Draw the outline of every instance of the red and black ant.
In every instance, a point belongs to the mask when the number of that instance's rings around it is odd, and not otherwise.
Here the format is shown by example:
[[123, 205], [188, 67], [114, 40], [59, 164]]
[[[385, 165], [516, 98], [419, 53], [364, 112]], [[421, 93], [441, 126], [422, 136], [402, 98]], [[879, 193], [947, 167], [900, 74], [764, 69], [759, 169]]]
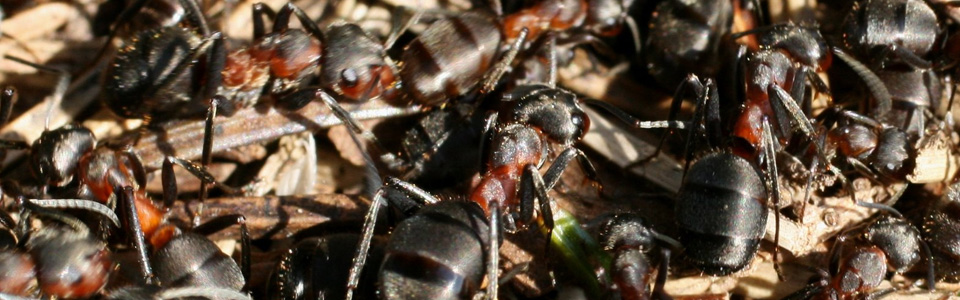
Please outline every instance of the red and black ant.
[[[4, 211], [2, 221], [4, 235], [8, 237], [0, 255], [0, 266], [4, 275], [0, 280], [0, 295], [28, 297], [39, 294], [61, 298], [87, 298], [98, 294], [104, 287], [111, 272], [112, 263], [105, 242], [97, 240], [91, 229], [78, 218], [56, 209], [70, 209], [93, 213], [102, 218], [98, 220], [110, 220], [113, 226], [119, 226], [117, 216], [107, 207], [95, 202], [84, 200], [36, 200], [18, 196], [18, 202], [21, 208], [19, 223], [15, 223]], [[35, 229], [31, 223], [36, 219], [43, 220], [43, 226]]]
[[[913, 268], [920, 260], [921, 254], [927, 256], [927, 286], [931, 291], [935, 286], [934, 276], [935, 272], [930, 249], [926, 242], [922, 240], [920, 232], [892, 207], [878, 204], [859, 203], [863, 206], [880, 210], [890, 213], [875, 218], [863, 226], [847, 230], [838, 236], [831, 251], [831, 269], [834, 275], [832, 277], [821, 274], [823, 278], [787, 298], [794, 299], [827, 298], [825, 299], [850, 298], [857, 296], [864, 296], [868, 297], [891, 292], [896, 289], [877, 291], [872, 291], [879, 286], [888, 272], [901, 274]], [[856, 245], [849, 249], [849, 243]]]
[[[580, 107], [578, 96], [553, 85], [556, 79], [551, 79], [549, 84], [531, 84], [518, 86], [506, 92], [497, 105], [498, 109], [486, 117], [480, 146], [487, 152], [479, 183], [466, 198], [478, 205], [490, 221], [494, 232], [504, 229], [516, 231], [517, 225], [529, 226], [535, 219], [535, 205], [539, 204], [540, 218], [549, 233], [554, 227], [553, 203], [546, 193], [558, 182], [563, 171], [574, 158], [578, 158], [581, 166], [589, 178], [596, 179], [595, 170], [582, 152], [573, 146], [589, 129], [589, 120]], [[365, 241], [369, 239], [382, 198], [391, 196], [389, 190], [380, 189], [375, 196], [364, 226]], [[432, 196], [405, 182], [391, 179], [387, 187], [401, 188], [408, 197], [428, 202]], [[350, 287], [355, 289], [357, 274], [369, 247], [368, 242], [360, 244], [351, 277]], [[553, 148], [564, 148], [543, 176], [538, 170], [546, 163]], [[487, 270], [489, 278], [497, 278], [495, 258]], [[498, 255], [496, 248], [491, 245], [488, 250], [493, 258]], [[505, 217], [503, 225], [499, 221], [501, 217]], [[491, 236], [490, 241], [496, 240], [496, 236]], [[378, 174], [374, 169], [370, 174]]]

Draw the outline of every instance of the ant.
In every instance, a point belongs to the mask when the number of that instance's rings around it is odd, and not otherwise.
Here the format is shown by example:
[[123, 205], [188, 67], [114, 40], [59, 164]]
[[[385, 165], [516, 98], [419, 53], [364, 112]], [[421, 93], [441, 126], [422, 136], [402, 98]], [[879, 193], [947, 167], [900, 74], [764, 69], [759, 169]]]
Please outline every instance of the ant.
[[[89, 227], [77, 218], [53, 208], [81, 210], [93, 213], [104, 219], [112, 221], [111, 225], [120, 226], [117, 216], [107, 207], [92, 201], [71, 199], [37, 200], [18, 196], [17, 201], [21, 208], [19, 223], [15, 223], [5, 212], [0, 219], [4, 235], [8, 237], [2, 246], [0, 262], [5, 274], [0, 280], [0, 295], [31, 296], [38, 287], [41, 294], [61, 298], [86, 298], [95, 295], [106, 286], [111, 267], [110, 255], [104, 242], [96, 240]], [[31, 222], [36, 218], [44, 220], [42, 227], [34, 229]]]
[[846, 161], [864, 174], [871, 175], [876, 181], [878, 176], [888, 180], [904, 180], [911, 167], [908, 139], [907, 134], [898, 128], [887, 126], [875, 120], [852, 111], [834, 107], [823, 112], [816, 117], [825, 127], [830, 129], [827, 133], [827, 146], [836, 149], [847, 158]]
[[924, 58], [934, 47], [939, 35], [937, 16], [931, 7], [924, 1], [908, 0], [870, 0], [855, 4], [842, 24], [843, 41], [851, 56], [866, 61], [865, 65], [844, 57], [849, 55], [838, 53], [856, 74], [860, 76], [873, 96], [872, 117], [885, 124], [896, 124], [915, 137], [921, 129], [913, 126], [915, 124], [923, 125], [924, 114], [929, 112], [931, 107], [937, 107], [940, 93], [940, 83], [932, 69], [932, 63]]
[[[235, 108], [249, 107], [258, 102], [262, 94], [277, 95], [277, 104], [290, 109], [303, 98], [312, 99], [317, 91], [305, 89], [307, 84], [312, 81], [320, 69], [322, 33], [318, 27], [301, 9], [290, 3], [282, 7], [277, 13], [262, 3], [253, 4], [254, 40], [250, 46], [230, 52], [222, 69], [223, 83], [218, 89], [218, 94], [223, 95], [233, 103]], [[291, 16], [295, 16], [306, 30], [288, 28]], [[272, 31], [268, 34], [263, 21], [264, 15], [272, 17], [274, 21]]]
[[653, 230], [641, 216], [631, 213], [613, 214], [603, 222], [600, 228], [598, 239], [605, 249], [613, 255], [613, 271], [612, 278], [615, 285], [615, 290], [619, 291], [620, 299], [635, 300], [633, 299], [670, 298], [663, 290], [669, 265], [670, 249], [660, 246], [660, 264], [656, 268], [658, 273], [653, 290], [649, 290], [650, 277], [653, 267], [647, 255], [655, 248], [658, 240], [671, 245], [676, 248], [680, 247], [678, 242]]
[[[349, 233], [333, 233], [301, 240], [280, 258], [269, 279], [265, 294], [276, 299], [309, 299], [309, 295], [324, 295], [325, 297], [340, 298], [346, 294], [345, 288], [352, 259], [356, 248], [360, 241], [360, 235]], [[386, 240], [378, 236], [374, 236], [370, 249], [369, 260], [364, 267], [358, 287], [358, 299], [376, 299], [377, 272], [382, 264]]]
[[[223, 81], [220, 71], [223, 67], [226, 56], [223, 37], [220, 33], [211, 33], [200, 9], [194, 0], [179, 0], [180, 5], [186, 10], [187, 20], [195, 27], [199, 34], [192, 29], [170, 26], [140, 31], [131, 37], [118, 51], [112, 62], [104, 72], [102, 99], [106, 106], [119, 116], [126, 118], [160, 119], [196, 115], [207, 110], [206, 103], [199, 99], [211, 99]], [[205, 56], [202, 69], [196, 61]], [[140, 9], [133, 5], [130, 9]], [[117, 22], [123, 22], [128, 20], [121, 19]]]
[[[761, 120], [759, 132], [761, 144], [755, 162], [736, 154], [733, 146], [721, 147], [722, 134], [720, 130], [719, 95], [712, 80], [707, 79], [702, 82], [692, 73], [686, 80], [696, 89], [697, 100], [693, 118], [689, 123], [661, 122], [642, 122], [606, 103], [597, 101], [589, 102], [613, 113], [629, 124], [643, 128], [665, 127], [678, 128], [689, 128], [686, 150], [699, 149], [696, 145], [703, 145], [709, 150], [694, 161], [688, 160], [683, 181], [677, 196], [675, 217], [680, 231], [679, 240], [686, 252], [687, 258], [700, 270], [711, 275], [727, 275], [741, 270], [748, 265], [757, 252], [767, 221], [767, 203], [771, 198], [776, 208], [780, 201], [777, 165], [775, 161], [775, 143], [771, 124], [766, 117]], [[773, 240], [780, 241], [778, 229]], [[779, 210], [776, 221], [779, 230]], [[763, 172], [757, 165], [764, 166]], [[675, 103], [683, 99], [675, 98]], [[778, 255], [775, 251], [775, 262]]]
[[[244, 217], [240, 215], [223, 215], [198, 226], [191, 231], [184, 231], [171, 224], [165, 224], [152, 232], [146, 232], [139, 216], [141, 207], [136, 201], [132, 187], [125, 187], [118, 191], [124, 218], [124, 223], [131, 245], [137, 256], [137, 265], [146, 286], [136, 285], [111, 293], [111, 299], [122, 299], [130, 295], [161, 294], [177, 291], [191, 295], [214, 297], [228, 295], [232, 297], [245, 299], [250, 298], [239, 293], [244, 287], [250, 272], [250, 240]], [[204, 236], [236, 224], [240, 225], [241, 237], [241, 262], [239, 266], [233, 259], [225, 254], [211, 241]], [[148, 256], [146, 248], [154, 248], [153, 253]], [[162, 218], [159, 216], [147, 216], [153, 218]], [[166, 189], [165, 193], [172, 192]]]
[[648, 35], [644, 46], [645, 52], [644, 58], [647, 70], [660, 85], [666, 87], [677, 87], [688, 73], [693, 73], [703, 77], [713, 77], [717, 72], [717, 64], [708, 63], [720, 60], [719, 53], [722, 38], [730, 29], [735, 12], [730, 0], [703, 1], [691, 3], [669, 0], [659, 2], [651, 15]]
[[[483, 143], [482, 149], [490, 149], [479, 183], [467, 197], [470, 201], [465, 203], [448, 201], [423, 208], [453, 206], [457, 208], [443, 208], [450, 213], [461, 210], [466, 206], [478, 208], [491, 223], [491, 242], [497, 240], [493, 234], [503, 229], [515, 230], [517, 218], [521, 224], [529, 224], [534, 218], [534, 204], [539, 200], [542, 221], [549, 237], [554, 226], [553, 205], [545, 193], [557, 183], [563, 170], [574, 157], [579, 158], [582, 166], [590, 179], [595, 179], [595, 170], [582, 152], [572, 146], [588, 129], [589, 121], [579, 105], [577, 96], [554, 86], [555, 78], [551, 78], [550, 84], [531, 84], [519, 86], [505, 93], [501, 101], [499, 110], [488, 115], [485, 120]], [[404, 197], [420, 203], [430, 203], [434, 197], [415, 186], [391, 177], [386, 186], [378, 191], [365, 220], [364, 231], [365, 241], [369, 241], [379, 208], [384, 197], [391, 201], [392, 189], [402, 189]], [[349, 288], [355, 288], [357, 275], [367, 252], [369, 242], [363, 242], [358, 249], [353, 268]], [[539, 173], [539, 169], [547, 158], [551, 146], [565, 148], [543, 176]], [[488, 246], [490, 265], [487, 269], [489, 280], [495, 281], [497, 265], [497, 247]], [[499, 219], [506, 215], [505, 225], [501, 227]], [[496, 289], [489, 286], [488, 294], [495, 293]], [[378, 174], [369, 162], [372, 170], [367, 173]], [[389, 246], [385, 266], [390, 258]], [[397, 238], [398, 228], [392, 237]], [[519, 209], [519, 218], [514, 217]], [[500, 207], [505, 208], [501, 214]], [[411, 207], [407, 204], [400, 207]]]
[[[822, 280], [811, 285], [787, 298], [796, 299], [806, 299], [814, 297], [845, 298], [861, 295], [869, 297], [888, 292], [884, 291], [870, 292], [881, 284], [888, 271], [900, 274], [912, 268], [920, 259], [921, 250], [928, 260], [928, 270], [927, 287], [932, 291], [934, 287], [934, 266], [929, 246], [921, 237], [920, 232], [911, 224], [894, 208], [879, 204], [859, 203], [863, 206], [884, 211], [888, 213], [871, 220], [863, 226], [847, 230], [838, 236], [831, 250], [831, 268], [834, 274], [833, 280], [828, 280], [826, 274], [822, 274]], [[848, 243], [856, 245], [851, 249], [845, 248]]]
[[[567, 38], [576, 41], [587, 42], [597, 44], [593, 35], [603, 37], [617, 36], [625, 24], [631, 31], [636, 51], [640, 50], [639, 30], [634, 19], [626, 13], [634, 1], [626, 0], [542, 0], [531, 6], [505, 16], [503, 22], [503, 30], [506, 40], [510, 41], [518, 38], [522, 28], [527, 28], [529, 32], [529, 40], [536, 40], [545, 32], [566, 32], [573, 31], [573, 35]], [[496, 11], [500, 13], [499, 3], [497, 4]]]
[[929, 205], [924, 211], [921, 222], [921, 232], [923, 239], [932, 249], [937, 256], [934, 260], [938, 273], [938, 278], [953, 281], [958, 280], [957, 261], [960, 261], [960, 249], [957, 245], [958, 237], [956, 233], [960, 227], [960, 185], [953, 183], [938, 201]]

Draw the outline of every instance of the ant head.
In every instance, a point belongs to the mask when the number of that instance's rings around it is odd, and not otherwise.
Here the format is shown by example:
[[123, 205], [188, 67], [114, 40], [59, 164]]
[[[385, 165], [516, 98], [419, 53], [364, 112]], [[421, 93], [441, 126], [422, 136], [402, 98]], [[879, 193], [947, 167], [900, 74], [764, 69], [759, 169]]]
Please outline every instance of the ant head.
[[[576, 95], [562, 89], [553, 88], [543, 85], [529, 85], [515, 88], [511, 93], [505, 96], [505, 104], [516, 106], [512, 109], [508, 109], [507, 122], [515, 122], [529, 124], [538, 128], [542, 133], [555, 142], [565, 145], [571, 144], [581, 139], [590, 128], [590, 119], [581, 108]], [[511, 102], [510, 99], [519, 99]]]
[[866, 229], [865, 237], [873, 244], [878, 246], [886, 254], [887, 264], [890, 271], [897, 273], [905, 272], [919, 262], [920, 258], [920, 244], [921, 238], [919, 230], [915, 228], [912, 224], [903, 219], [885, 214], [869, 225]]
[[85, 127], [69, 124], [57, 129], [43, 132], [31, 147], [30, 157], [32, 161], [31, 165], [36, 175], [44, 182], [59, 187], [65, 186], [71, 182], [76, 171], [80, 157], [94, 148], [96, 143], [93, 133]]
[[612, 216], [602, 224], [600, 231], [600, 241], [605, 249], [614, 249], [622, 247], [635, 248], [639, 248], [643, 251], [648, 251], [652, 249], [654, 245], [654, 235], [646, 221], [637, 214], [629, 213], [625, 214], [617, 214]]
[[326, 34], [328, 38], [324, 50], [322, 74], [322, 82], [344, 98], [356, 101], [365, 101], [388, 91], [395, 80], [394, 70], [384, 58], [385, 54], [383, 46], [374, 38], [369, 35], [361, 28], [354, 24], [344, 23], [330, 26]]
[[805, 65], [810, 67], [817, 71], [821, 71], [827, 69], [832, 63], [832, 58], [831, 49], [817, 28], [801, 26], [792, 24], [773, 26], [765, 30], [760, 31], [758, 38], [760, 44], [766, 47], [780, 49], [786, 52], [794, 59]]

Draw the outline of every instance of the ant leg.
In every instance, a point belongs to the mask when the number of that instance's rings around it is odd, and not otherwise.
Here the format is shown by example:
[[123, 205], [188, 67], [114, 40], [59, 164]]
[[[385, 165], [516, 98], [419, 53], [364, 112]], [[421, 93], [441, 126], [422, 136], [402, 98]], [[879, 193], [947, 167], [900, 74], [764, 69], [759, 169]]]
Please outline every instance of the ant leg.
[[[223, 78], [222, 71], [225, 67], [227, 52], [225, 44], [225, 38], [221, 35], [214, 38], [207, 57], [207, 61], [205, 67], [207, 71], [205, 75], [204, 85], [197, 101], [203, 101], [217, 97], [218, 88], [222, 85]], [[224, 97], [220, 97], [216, 103], [223, 111], [222, 113], [228, 116], [232, 116], [235, 112], [236, 105]]]
[[591, 99], [583, 99], [584, 103], [601, 108], [618, 118], [629, 126], [642, 129], [687, 129], [691, 126], [688, 122], [684, 121], [668, 120], [670, 121], [643, 121], [634, 117], [617, 107], [603, 101]]
[[691, 150], [699, 148], [696, 144], [698, 140], [694, 138], [698, 136], [703, 136], [707, 137], [706, 144], [711, 147], [719, 144], [723, 136], [721, 130], [719, 104], [719, 96], [716, 87], [712, 79], [707, 78], [704, 83], [704, 91], [699, 95], [691, 123], [692, 128], [687, 133], [687, 138], [683, 152], [685, 161], [684, 172], [681, 180], [684, 180], [688, 170], [693, 160], [693, 154]]
[[494, 12], [498, 19], [503, 16], [503, 9], [502, 4], [500, 0], [490, 0], [490, 6], [492, 11]]
[[303, 27], [315, 37], [323, 43], [325, 40], [325, 36], [319, 28], [319, 26], [298, 7], [291, 2], [289, 2], [283, 6], [277, 14], [273, 26], [273, 32], [280, 32], [288, 29], [290, 17], [291, 14], [295, 15]]
[[[201, 156], [201, 169], [206, 170], [207, 166], [211, 163], [213, 135], [213, 123], [217, 113], [217, 108], [220, 103], [225, 102], [225, 99], [221, 96], [215, 96], [210, 101], [204, 124], [204, 135]], [[199, 204], [197, 213], [194, 217], [193, 223], [195, 226], [199, 224], [199, 216], [201, 216], [204, 208], [204, 203], [208, 194], [207, 187], [208, 183], [214, 182], [216, 180], [210, 180], [213, 176], [200, 176], [201, 180], [199, 190]]]
[[163, 189], [163, 198], [164, 208], [168, 209], [174, 205], [178, 193], [177, 188], [176, 176], [173, 169], [173, 163], [170, 156], [164, 159], [161, 171], [161, 182]]
[[760, 0], [749, 0], [750, 4], [754, 7], [752, 11], [756, 20], [759, 25], [766, 24], [767, 22], [766, 17], [764, 13], [763, 7], [761, 5]]
[[[635, 49], [634, 56], [639, 56], [642, 52], [642, 43], [640, 39], [640, 31], [636, 21], [633, 17], [628, 14], [624, 17], [624, 22], [628, 27], [631, 32], [631, 37], [633, 41]], [[628, 10], [625, 6], [624, 11]], [[622, 4], [627, 1], [623, 1]]]
[[557, 79], [557, 47], [556, 34], [552, 31], [547, 33], [548, 51], [549, 55], [548, 58], [549, 63], [548, 74], [547, 86], [552, 89], [556, 89]]
[[762, 125], [763, 153], [761, 158], [764, 162], [766, 172], [768, 192], [774, 201], [773, 209], [775, 214], [775, 218], [776, 226], [774, 238], [775, 247], [773, 260], [775, 269], [780, 281], [784, 281], [784, 279], [780, 265], [779, 259], [780, 217], [780, 212], [779, 208], [780, 202], [780, 197], [779, 174], [777, 168], [775, 155], [776, 151], [774, 142], [775, 143], [770, 126], [769, 121], [765, 118]]
[[882, 181], [879, 175], [874, 172], [871, 168], [864, 163], [858, 159], [850, 157], [847, 157], [846, 160], [847, 163], [854, 167], [855, 170], [865, 177], [869, 179], [874, 183], [878, 184], [882, 184]]
[[[608, 45], [601, 39], [595, 35], [584, 32], [579, 32], [572, 35], [564, 37], [557, 42], [559, 48], [571, 48], [580, 45], [590, 45], [599, 55], [615, 60], [618, 54]], [[596, 71], [599, 62], [595, 61], [592, 61], [592, 70]]]
[[892, 108], [892, 98], [884, 83], [880, 79], [874, 72], [841, 49], [837, 48], [833, 48], [834, 54], [846, 63], [864, 82], [874, 98], [877, 106], [874, 112], [876, 118], [886, 115]]
[[141, 227], [137, 210], [136, 204], [134, 200], [134, 192], [132, 188], [128, 186], [121, 189], [115, 189], [115, 194], [119, 195], [123, 214], [125, 214], [125, 223], [123, 227], [127, 229], [127, 235], [130, 240], [131, 246], [137, 254], [142, 274], [147, 284], [152, 284], [154, 276], [148, 256], [144, 233]]
[[241, 241], [241, 272], [246, 282], [249, 282], [251, 271], [251, 252], [250, 254], [251, 240], [250, 235], [246, 223], [246, 218], [240, 214], [231, 214], [229, 215], [219, 216], [193, 228], [193, 232], [206, 236], [223, 230], [231, 226], [236, 225], [240, 225]]
[[[694, 119], [689, 123], [676, 120], [684, 98], [688, 91], [693, 93], [700, 100], [706, 100], [703, 96], [705, 92], [705, 86], [696, 75], [690, 73], [678, 87], [674, 94], [667, 121], [642, 121], [630, 115], [618, 108], [605, 102], [589, 99], [583, 101], [589, 105], [597, 106], [604, 109], [634, 128], [650, 129], [655, 128], [680, 129], [686, 129], [690, 126], [695, 126], [698, 114], [703, 111], [701, 101], [697, 101], [697, 107], [694, 114]], [[659, 155], [666, 140], [671, 131], [661, 137], [654, 153], [627, 167], [632, 168], [638, 165], [642, 165], [654, 159]]]
[[536, 166], [530, 164], [525, 166], [520, 179], [519, 197], [520, 207], [520, 220], [528, 224], [534, 219], [534, 204], [539, 203], [543, 225], [547, 229], [546, 236], [550, 236], [554, 227], [554, 218], [550, 202], [550, 198], [548, 198], [546, 185]]
[[661, 259], [660, 264], [658, 267], [658, 272], [655, 283], [654, 288], [652, 292], [653, 298], [662, 299], [671, 299], [669, 295], [665, 292], [664, 288], [667, 277], [667, 271], [668, 271], [671, 252], [668, 248], [661, 248]]
[[60, 106], [72, 80], [70, 73], [64, 70], [41, 65], [27, 61], [21, 58], [9, 55], [5, 55], [4, 57], [12, 61], [32, 67], [38, 70], [38, 71], [56, 74], [57, 80], [53, 93], [48, 100], [45, 100], [47, 105], [47, 112], [44, 124], [44, 128], [45, 130], [49, 128], [50, 119], [51, 112], [55, 106]]
[[498, 112], [494, 111], [488, 114], [484, 121], [484, 126], [481, 133], [480, 146], [481, 155], [479, 157], [480, 161], [479, 162], [480, 170], [479, 174], [486, 174], [488, 166], [486, 163], [490, 151], [487, 147], [487, 145], [492, 144], [494, 136], [494, 132], [497, 125], [498, 116]]
[[500, 211], [499, 204], [496, 200], [489, 203], [490, 215], [490, 223], [487, 249], [488, 263], [486, 267], [487, 269], [487, 277], [488, 283], [486, 292], [487, 294], [487, 299], [498, 300], [499, 268], [499, 231], [501, 226], [500, 223]]
[[[150, 94], [154, 93], [159, 90], [167, 89], [177, 82], [177, 79], [193, 65], [195, 60], [197, 60], [203, 55], [207, 53], [212, 48], [214, 44], [221, 43], [223, 38], [221, 32], [216, 32], [204, 38], [196, 48], [190, 50], [189, 55], [182, 56], [178, 61], [174, 59], [170, 64], [175, 66], [163, 78], [159, 78], [157, 85], [152, 87], [145, 93]], [[184, 0], [188, 2], [192, 0]]]
[[353, 293], [359, 284], [359, 278], [366, 261], [381, 207], [391, 205], [399, 208], [402, 212], [411, 214], [424, 205], [439, 202], [436, 197], [410, 183], [389, 176], [384, 185], [373, 195], [371, 203], [365, 216], [360, 242], [354, 256], [348, 277], [346, 289], [347, 293], [346, 299], [352, 299]]
[[266, 32], [266, 27], [263, 19], [264, 15], [274, 21], [277, 17], [277, 13], [267, 5], [261, 2], [258, 2], [252, 5], [253, 23], [253, 39], [257, 40], [265, 36]]
[[364, 218], [364, 224], [362, 229], [360, 242], [353, 258], [352, 264], [349, 270], [346, 288], [346, 293], [345, 300], [352, 300], [354, 290], [358, 287], [361, 273], [364, 267], [372, 240], [375, 227], [380, 208], [384, 205], [384, 189], [380, 188], [374, 196], [366, 214]]
[[500, 61], [499, 61], [488, 70], [481, 81], [481, 93], [488, 93], [494, 90], [497, 84], [505, 73], [519, 52], [529, 33], [528, 28], [523, 28], [509, 50], [504, 54]]
[[[814, 88], [815, 92], [822, 94], [831, 94], [830, 89], [824, 81], [819, 76], [816, 72], [811, 72], [807, 71], [806, 74], [807, 80], [811, 83]], [[808, 106], [804, 108], [809, 108]], [[811, 103], [806, 103], [809, 104]]]
[[559, 180], [562, 173], [573, 158], [577, 157], [583, 171], [588, 179], [596, 181], [597, 179], [597, 173], [595, 168], [583, 152], [579, 149], [572, 147], [563, 151], [554, 161], [542, 177], [545, 184], [545, 190], [552, 190], [555, 185]]
[[438, 203], [440, 200], [433, 195], [411, 183], [392, 177], [388, 177], [382, 189], [385, 191], [385, 196], [389, 206], [400, 211], [406, 216], [413, 216], [418, 210], [424, 206]]
[[[191, 174], [202, 181], [213, 184], [228, 194], [236, 194], [240, 193], [237, 188], [231, 187], [217, 181], [214, 176], [210, 173], [202, 166], [194, 162], [171, 156], [169, 156], [164, 159], [169, 161], [173, 164], [175, 164], [183, 168]], [[175, 176], [170, 178], [171, 182], [170, 186], [175, 191], [176, 182], [175, 181]], [[168, 187], [165, 183], [164, 188]]]
[[199, 29], [199, 33], [204, 37], [210, 36], [211, 32], [205, 18], [203, 13], [196, 0], [178, 0], [181, 6], [183, 6], [186, 15], [185, 19], [191, 22], [195, 26]]
[[820, 160], [827, 162], [823, 147], [824, 142], [818, 138], [815, 130], [810, 120], [803, 113], [794, 96], [793, 97], [776, 84], [769, 84], [767, 91], [770, 96], [771, 105], [774, 110], [774, 117], [777, 119], [785, 136], [788, 131], [784, 126], [790, 126], [790, 132], [795, 129], [799, 129], [809, 141], [813, 144], [816, 154], [810, 166], [808, 179], [805, 191], [805, 195], [803, 203], [804, 207], [801, 211], [805, 211], [805, 206], [810, 194], [810, 190], [812, 179], [818, 172], [817, 167]]
[[853, 111], [845, 110], [840, 111], [842, 117], [850, 120], [879, 130], [883, 130], [883, 125], [876, 120], [859, 114]]
[[109, 32], [104, 44], [98, 51], [92, 66], [88, 67], [88, 69], [92, 69], [100, 64], [100, 60], [106, 56], [108, 48], [110, 48], [112, 42], [119, 32], [120, 28], [131, 21], [133, 17], [140, 12], [140, 10], [151, 0], [135, 0], [127, 7], [120, 12], [112, 28], [108, 28]]

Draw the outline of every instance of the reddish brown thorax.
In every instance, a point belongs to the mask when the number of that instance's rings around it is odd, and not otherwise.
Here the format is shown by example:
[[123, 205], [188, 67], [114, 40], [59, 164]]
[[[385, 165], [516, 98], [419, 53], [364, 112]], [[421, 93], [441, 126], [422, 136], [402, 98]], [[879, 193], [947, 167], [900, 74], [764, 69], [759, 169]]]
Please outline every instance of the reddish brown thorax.
[[244, 90], [259, 89], [264, 85], [269, 77], [269, 65], [265, 62], [257, 60], [252, 57], [249, 49], [244, 48], [228, 54], [224, 68], [222, 72], [223, 80], [223, 84], [228, 87]]
[[134, 198], [137, 208], [138, 217], [145, 235], [149, 236], [162, 221], [164, 214], [161, 209], [157, 208], [136, 181], [132, 166], [131, 157], [114, 150], [106, 148], [99, 148], [82, 156], [80, 160], [80, 173], [83, 182], [98, 201], [107, 205], [114, 193], [115, 188], [130, 186], [135, 188]]
[[321, 48], [319, 42], [300, 30], [290, 30], [279, 33], [273, 33], [263, 37], [249, 49], [250, 54], [253, 59], [261, 63], [267, 63], [273, 76], [283, 79], [295, 79], [299, 77], [304, 70], [318, 65], [321, 57]]
[[547, 0], [539, 2], [535, 5], [512, 14], [505, 17], [503, 22], [504, 26], [504, 34], [508, 42], [517, 38], [522, 28], [526, 27], [529, 31], [527, 40], [535, 40], [543, 31], [550, 30], [563, 31], [582, 24], [586, 18], [587, 14], [587, 2], [584, 0]]
[[[516, 196], [518, 192], [518, 184], [524, 168], [528, 165], [537, 166], [543, 157], [541, 139], [533, 143], [523, 142], [515, 143], [508, 139], [505, 141], [495, 140], [493, 145], [507, 145], [516, 149], [517, 151], [493, 152], [488, 160], [488, 171], [483, 174], [479, 183], [471, 195], [470, 199], [479, 204], [489, 217], [489, 202], [496, 200], [501, 208], [506, 209], [519, 206], [519, 202]], [[504, 155], [499, 153], [509, 153]]]
[[[794, 78], [795, 73], [792, 69], [788, 71], [779, 71], [790, 66], [774, 65], [766, 63], [757, 63], [765, 60], [755, 59], [756, 63], [748, 61], [745, 75], [747, 79], [746, 92], [746, 98], [743, 105], [743, 110], [734, 123], [733, 135], [743, 140], [751, 149], [745, 149], [734, 152], [755, 153], [759, 149], [762, 143], [761, 137], [763, 133], [762, 128], [765, 117], [773, 130], [779, 130], [779, 125], [775, 119], [768, 92], [769, 85], [773, 84], [778, 86], [788, 93], [791, 92], [794, 80], [805, 80], [801, 78]], [[791, 57], [788, 52], [784, 50], [779, 50], [769, 55], [783, 55], [787, 58]], [[789, 136], [782, 136], [774, 135], [779, 137], [781, 143], [785, 143], [789, 140]]]
[[873, 130], [861, 125], [854, 124], [846, 126], [838, 127], [829, 131], [827, 136], [828, 144], [838, 148], [843, 155], [849, 157], [863, 157], [868, 155], [878, 146], [878, 136]]

